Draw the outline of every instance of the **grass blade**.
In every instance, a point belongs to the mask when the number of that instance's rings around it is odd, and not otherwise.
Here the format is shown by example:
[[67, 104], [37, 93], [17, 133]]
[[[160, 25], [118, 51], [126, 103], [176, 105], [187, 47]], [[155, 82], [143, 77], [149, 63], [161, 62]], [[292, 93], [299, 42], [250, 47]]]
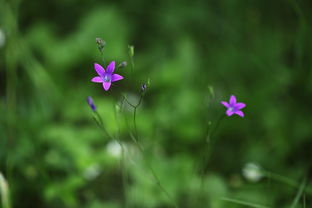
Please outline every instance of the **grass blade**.
[[298, 203], [301, 196], [305, 188], [306, 184], [306, 179], [304, 179], [299, 188], [295, 198], [294, 199], [290, 208], [295, 208]]
[[256, 204], [257, 203], [248, 202], [235, 199], [228, 198], [226, 197], [222, 197], [221, 200], [234, 203], [246, 206], [257, 208], [269, 208], [268, 206]]

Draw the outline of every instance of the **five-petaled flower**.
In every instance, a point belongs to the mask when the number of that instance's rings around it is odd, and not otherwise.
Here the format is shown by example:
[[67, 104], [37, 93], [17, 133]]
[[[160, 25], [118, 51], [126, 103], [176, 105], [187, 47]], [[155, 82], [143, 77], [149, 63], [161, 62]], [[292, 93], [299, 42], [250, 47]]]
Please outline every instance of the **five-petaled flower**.
[[229, 116], [233, 116], [231, 115], [236, 114], [240, 116], [240, 117], [244, 117], [244, 113], [240, 110], [246, 106], [246, 104], [244, 103], [237, 103], [236, 101], [236, 97], [233, 95], [231, 95], [229, 102], [230, 103], [228, 103], [224, 101], [221, 102], [221, 104], [225, 106], [227, 108], [226, 115]]
[[94, 77], [91, 81], [94, 82], [98, 83], [102, 83], [103, 87], [105, 91], [109, 90], [110, 87], [112, 82], [118, 81], [124, 78], [121, 75], [117, 74], [113, 74], [115, 67], [115, 61], [113, 61], [107, 66], [106, 70], [100, 65], [96, 63], [95, 62], [94, 67], [96, 71], [99, 76]]

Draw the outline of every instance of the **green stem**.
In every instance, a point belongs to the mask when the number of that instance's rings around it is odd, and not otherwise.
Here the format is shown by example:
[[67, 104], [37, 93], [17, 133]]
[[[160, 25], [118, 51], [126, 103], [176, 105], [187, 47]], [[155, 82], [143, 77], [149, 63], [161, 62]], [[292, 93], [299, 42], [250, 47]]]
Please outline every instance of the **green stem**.
[[[122, 173], [122, 178], [124, 190], [124, 208], [127, 208], [128, 206], [128, 175], [126, 167], [125, 156], [125, 148], [123, 144], [120, 139], [117, 140], [117, 141], [121, 147], [122, 153], [121, 161], [120, 162]], [[117, 138], [120, 138], [121, 132], [120, 127], [120, 123], [118, 117], [118, 113], [116, 109], [115, 111], [115, 116], [118, 129], [118, 136]]]
[[[124, 95], [124, 100], [132, 107], [134, 108], [133, 117], [133, 122], [135, 134], [135, 136], [131, 135], [130, 135], [132, 139], [136, 145], [142, 155], [145, 155], [145, 153], [144, 149], [140, 144], [138, 140], [138, 135], [136, 121], [136, 115], [137, 109], [140, 105], [144, 96], [144, 95], [141, 94], [139, 101], [136, 105], [134, 105], [128, 101], [126, 97]], [[156, 183], [156, 184], [159, 188], [173, 204], [175, 208], [178, 208], [178, 206], [173, 198], [169, 193], [164, 187], [161, 183], [153, 168], [152, 167], [145, 157], [143, 157], [147, 166], [153, 177]]]
[[291, 208], [295, 208], [297, 205], [301, 196], [302, 196], [304, 189], [306, 185], [306, 177], [301, 184], [297, 192], [296, 196], [293, 201], [291, 207]]
[[136, 117], [137, 109], [140, 105], [142, 101], [143, 97], [143, 95], [141, 95], [138, 104], [137, 102], [137, 106], [136, 104], [134, 108], [133, 121], [134, 129], [136, 138], [138, 139], [138, 134], [136, 122]]
[[221, 200], [234, 203], [237, 204], [243, 205], [256, 208], [269, 208], [268, 206], [262, 205], [257, 204], [253, 203], [240, 200], [234, 199], [223, 197], [222, 196]]
[[104, 133], [108, 138], [112, 140], [116, 140], [121, 147], [122, 151], [121, 165], [122, 173], [122, 178], [124, 186], [124, 195], [125, 193], [124, 207], [127, 208], [128, 206], [128, 202], [127, 197], [128, 193], [128, 185], [127, 181], [128, 177], [127, 172], [125, 166], [125, 149], [120, 139], [117, 138], [119, 137], [114, 138], [113, 136], [109, 134], [104, 125], [103, 119], [97, 111], [94, 111], [94, 115], [95, 115], [93, 118], [96, 123], [98, 126]]
[[130, 74], [131, 81], [133, 81], [133, 77], [134, 67], [134, 61], [132, 56], [130, 56], [131, 69], [130, 67], [131, 72], [130, 70], [131, 76]]
[[105, 49], [101, 48], [103, 49], [99, 48], [100, 53], [101, 53], [103, 63], [105, 66], [105, 59], [103, 51]]
[[210, 122], [208, 123], [207, 130], [206, 129], [207, 134], [205, 138], [205, 142], [203, 154], [204, 155], [202, 161], [202, 169], [200, 174], [201, 176], [201, 181], [199, 189], [202, 194], [203, 192], [203, 190], [205, 182], [204, 183], [205, 175], [205, 168], [210, 156], [212, 151], [211, 152], [212, 147], [211, 146], [212, 144], [211, 139], [214, 134], [219, 127], [221, 122], [225, 117], [225, 115], [223, 114], [219, 116], [219, 117], [216, 121], [214, 127], [211, 125], [214, 125]]
[[[270, 179], [277, 181], [281, 183], [283, 183], [294, 188], [300, 188], [300, 184], [296, 183], [298, 182], [292, 179], [275, 173], [264, 170], [263, 172], [265, 176], [269, 178]], [[305, 188], [305, 192], [310, 195], [312, 195], [312, 188], [310, 186], [306, 186]]]
[[208, 160], [210, 155], [211, 155], [211, 139], [214, 135], [216, 131], [219, 127], [221, 122], [225, 117], [225, 115], [223, 114], [216, 120], [215, 124], [216, 123], [214, 127], [211, 126], [214, 124], [210, 123], [208, 124], [207, 129], [207, 134], [205, 138], [204, 153], [203, 151], [204, 156], [202, 162], [203, 160], [202, 178], [203, 180], [205, 170], [205, 166]]

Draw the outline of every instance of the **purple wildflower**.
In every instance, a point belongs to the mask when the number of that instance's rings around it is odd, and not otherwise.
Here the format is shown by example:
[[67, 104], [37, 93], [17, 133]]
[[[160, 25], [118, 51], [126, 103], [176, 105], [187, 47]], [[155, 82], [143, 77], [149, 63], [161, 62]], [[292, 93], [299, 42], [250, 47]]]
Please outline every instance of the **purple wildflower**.
[[244, 103], [237, 103], [236, 101], [236, 97], [233, 95], [231, 95], [229, 102], [230, 103], [228, 103], [224, 101], [221, 102], [221, 104], [225, 106], [227, 108], [226, 115], [229, 116], [233, 116], [231, 115], [236, 114], [240, 116], [240, 117], [244, 117], [244, 113], [240, 110], [246, 106], [246, 104]]
[[117, 74], [113, 74], [115, 67], [115, 61], [113, 61], [107, 66], [106, 70], [100, 65], [96, 63], [95, 62], [94, 67], [99, 76], [94, 77], [91, 81], [97, 83], [102, 83], [103, 87], [105, 91], [109, 90], [110, 87], [112, 82], [114, 82], [123, 79], [123, 78], [121, 75]]
[[87, 102], [90, 107], [92, 110], [93, 111], [95, 112], [96, 111], [96, 107], [93, 101], [92, 97], [88, 96], [87, 98]]

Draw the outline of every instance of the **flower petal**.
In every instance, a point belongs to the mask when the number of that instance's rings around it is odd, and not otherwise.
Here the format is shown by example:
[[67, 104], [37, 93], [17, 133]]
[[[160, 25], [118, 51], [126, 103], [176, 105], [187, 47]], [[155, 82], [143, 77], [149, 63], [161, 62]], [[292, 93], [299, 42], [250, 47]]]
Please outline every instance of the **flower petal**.
[[244, 113], [241, 111], [237, 111], [234, 113], [240, 116], [240, 117], [244, 117]]
[[115, 67], [115, 61], [112, 61], [107, 67], [106, 72], [109, 74], [113, 74]]
[[231, 116], [235, 113], [231, 110], [229, 108], [226, 112], [227, 117], [228, 116]]
[[230, 103], [229, 101], [230, 105], [234, 105], [236, 102], [236, 97], [233, 95], [231, 95], [230, 99]]
[[100, 65], [96, 63], [95, 62], [94, 67], [99, 76], [104, 76], [105, 72], [105, 69]]
[[231, 107], [230, 106], [229, 103], [225, 102], [226, 101], [221, 101], [221, 104], [225, 106], [227, 108]]
[[102, 83], [103, 81], [103, 79], [99, 76], [97, 76], [91, 79], [93, 80], [90, 81], [97, 83]]
[[118, 74], [113, 74], [112, 77], [112, 82], [119, 81], [117, 80], [122, 80], [123, 78], [124, 77]]
[[105, 91], [108, 91], [111, 85], [111, 82], [103, 82], [103, 87]]
[[235, 106], [236, 109], [239, 110], [247, 106], [246, 105], [245, 103], [236, 103]]

